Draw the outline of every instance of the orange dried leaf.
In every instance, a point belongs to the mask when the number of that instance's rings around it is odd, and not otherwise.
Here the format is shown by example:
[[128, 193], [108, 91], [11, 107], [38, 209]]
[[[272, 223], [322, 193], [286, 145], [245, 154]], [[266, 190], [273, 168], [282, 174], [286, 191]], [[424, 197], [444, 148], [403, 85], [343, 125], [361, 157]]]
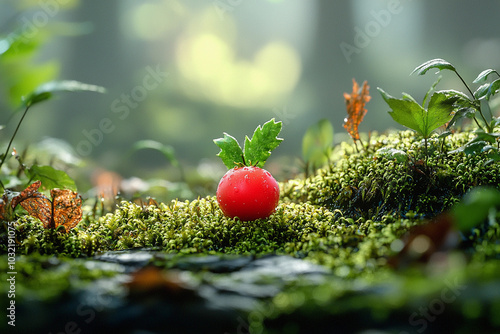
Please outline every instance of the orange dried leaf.
[[56, 228], [62, 225], [67, 232], [78, 224], [82, 216], [82, 199], [77, 193], [67, 189], [63, 190], [59, 189], [51, 189], [52, 202], [43, 194], [37, 191], [42, 182], [36, 181], [13, 199], [12, 204], [13, 209], [18, 203], [32, 216], [39, 219], [43, 224], [44, 228]]
[[4, 198], [0, 199], [0, 222], [1, 220], [5, 220], [7, 219], [6, 206], [7, 202], [6, 204], [4, 200], [2, 199]]
[[82, 208], [81, 210], [82, 201], [81, 197], [75, 192], [71, 190], [67, 189], [62, 190], [60, 189], [51, 189], [52, 203], [52, 218], [54, 223], [54, 227], [56, 228], [62, 225], [64, 226], [67, 232], [74, 227], [79, 223], [82, 217]]
[[365, 108], [365, 104], [370, 101], [369, 88], [366, 81], [363, 82], [363, 84], [361, 91], [357, 82], [353, 78], [353, 90], [352, 94], [344, 93], [344, 97], [346, 104], [347, 114], [347, 118], [344, 119], [344, 127], [348, 132], [351, 137], [355, 140], [359, 140], [360, 139], [358, 131], [359, 124], [360, 124], [367, 111]]
[[48, 228], [52, 227], [51, 204], [50, 200], [44, 195], [41, 193], [37, 192], [30, 197], [23, 200], [20, 204], [28, 213], [30, 215], [34, 217], [39, 219], [43, 224], [44, 228]]

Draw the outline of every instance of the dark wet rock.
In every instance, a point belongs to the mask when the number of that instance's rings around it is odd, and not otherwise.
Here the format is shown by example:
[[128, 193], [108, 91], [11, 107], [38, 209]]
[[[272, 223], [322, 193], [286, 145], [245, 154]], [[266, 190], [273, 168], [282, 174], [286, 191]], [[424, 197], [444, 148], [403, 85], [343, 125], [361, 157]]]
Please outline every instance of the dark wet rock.
[[149, 263], [153, 257], [153, 253], [152, 253], [146, 249], [141, 248], [141, 249], [114, 251], [106, 252], [100, 255], [95, 256], [93, 259], [97, 261], [109, 262], [114, 263], [120, 264], [127, 268], [128, 272], [142, 267]]
[[[82, 262], [86, 269], [111, 271], [116, 274], [112, 277], [99, 279], [83, 286], [73, 286], [58, 297], [48, 302], [25, 303], [19, 310], [18, 318], [28, 319], [32, 313], [37, 315], [34, 321], [24, 322], [17, 327], [25, 331], [39, 331], [66, 332], [65, 326], [76, 331], [97, 333], [115, 331], [131, 333], [233, 333], [244, 330], [246, 315], [265, 301], [279, 294], [289, 282], [309, 277], [316, 279], [318, 275], [327, 275], [329, 271], [320, 266], [288, 256], [271, 255], [260, 258], [248, 255], [239, 256], [233, 255], [188, 256], [178, 257], [145, 249], [135, 249], [124, 251], [109, 252], [87, 259], [73, 259], [73, 263]], [[46, 260], [52, 267], [71, 265], [53, 260]]]
[[[148, 333], [240, 333], [261, 332], [264, 327], [274, 333], [286, 333], [292, 331], [299, 333], [386, 333], [415, 332], [423, 328], [425, 315], [420, 314], [421, 310], [439, 309], [439, 314], [432, 315], [432, 321], [426, 320], [426, 333], [455, 332], [462, 328], [470, 329], [477, 325], [484, 329], [496, 328], [496, 322], [487, 319], [498, 310], [499, 286], [495, 278], [500, 267], [492, 266], [487, 271], [493, 281], [473, 282], [478, 268], [467, 272], [463, 266], [463, 277], [443, 272], [434, 276], [419, 276], [389, 275], [383, 280], [348, 279], [337, 275], [328, 268], [292, 256], [271, 254], [259, 257], [248, 255], [174, 255], [146, 249], [136, 249], [127, 251], [109, 252], [88, 259], [62, 259], [43, 257], [38, 260], [46, 272], [75, 272], [69, 276], [68, 287], [44, 301], [41, 293], [24, 296], [18, 303], [16, 331], [28, 333], [106, 333], [114, 332], [143, 334]], [[85, 282], [82, 277], [94, 271], [107, 274]], [[473, 278], [466, 284], [464, 275], [469, 275]], [[416, 312], [415, 321], [410, 322], [409, 317]], [[407, 288], [410, 286], [420, 287], [420, 291]], [[482, 311], [474, 314], [472, 306]], [[446, 301], [440, 300], [444, 290]], [[462, 316], [467, 311], [469, 318]]]

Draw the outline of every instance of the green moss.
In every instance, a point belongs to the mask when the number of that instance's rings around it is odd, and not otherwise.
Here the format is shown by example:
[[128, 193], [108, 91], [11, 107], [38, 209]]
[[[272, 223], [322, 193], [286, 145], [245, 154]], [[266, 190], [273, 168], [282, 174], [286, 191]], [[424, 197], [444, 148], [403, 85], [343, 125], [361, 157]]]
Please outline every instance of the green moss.
[[[459, 133], [448, 137], [444, 143], [435, 136], [430, 138], [429, 157], [426, 165], [423, 150], [423, 144], [410, 130], [394, 134], [378, 136], [371, 140], [369, 149], [361, 153], [354, 153], [353, 146], [344, 145], [339, 151], [340, 156], [325, 168], [318, 170], [316, 175], [305, 180], [293, 180], [283, 185], [284, 198], [297, 202], [305, 201], [334, 210], [339, 210], [345, 215], [354, 218], [363, 217], [369, 219], [380, 220], [382, 216], [389, 214], [403, 217], [415, 213], [422, 217], [432, 217], [448, 209], [454, 204], [471, 188], [480, 185], [490, 185], [498, 187], [500, 180], [498, 169], [498, 163], [488, 164], [488, 154], [466, 155], [462, 153], [449, 154], [449, 152], [463, 146], [475, 136], [470, 132]], [[401, 162], [376, 152], [382, 148], [399, 150], [406, 153], [407, 162]]]
[[[116, 275], [118, 269], [112, 264], [106, 264], [96, 268], [83, 260], [47, 255], [32, 254], [29, 256], [22, 255], [17, 257], [15, 263], [16, 301], [25, 297], [36, 296], [41, 300], [48, 301], [59, 297], [71, 287], [74, 289], [99, 279]], [[4, 283], [10, 276], [10, 271], [7, 260], [3, 255], [0, 264], [0, 278]], [[6, 298], [9, 286], [3, 283], [1, 291], [2, 298]]]
[[[499, 185], [498, 163], [488, 164], [486, 154], [469, 155], [446, 153], [463, 145], [474, 136], [466, 132], [447, 137], [444, 144], [434, 136], [430, 140], [428, 165], [423, 164], [422, 142], [409, 131], [371, 137], [369, 150], [355, 154], [353, 146], [344, 143], [337, 148], [329, 165], [307, 179], [295, 179], [282, 184], [282, 199], [275, 213], [269, 219], [246, 222], [225, 217], [219, 209], [215, 198], [210, 196], [189, 201], [143, 207], [123, 201], [115, 212], [94, 220], [88, 217], [68, 233], [43, 228], [40, 222], [27, 216], [20, 218], [15, 224], [18, 254], [54, 254], [72, 257], [90, 256], [100, 252], [138, 247], [156, 248], [168, 253], [201, 254], [229, 253], [250, 254], [280, 253], [308, 259], [327, 266], [348, 277], [383, 267], [391, 253], [390, 244], [426, 217], [431, 217], [445, 210], [458, 201], [465, 192], [476, 185]], [[484, 257], [491, 257], [498, 253], [498, 246], [491, 246], [493, 238], [498, 236], [498, 229], [491, 227], [470, 236], [470, 247], [479, 247]], [[376, 151], [383, 147], [396, 149], [406, 153], [409, 161], [399, 162], [380, 154]], [[6, 253], [6, 243], [2, 243], [2, 253]]]
[[[264, 317], [248, 318], [251, 328], [265, 328], [271, 333], [305, 329], [319, 332], [329, 330], [332, 322], [353, 325], [339, 330], [353, 333], [361, 318], [366, 326], [394, 328], [399, 332], [401, 328], [408, 328], [409, 315], [429, 306], [429, 302], [437, 299], [450, 281], [466, 287], [454, 303], [446, 304], [446, 313], [435, 322], [443, 321], [444, 326], [450, 326], [449, 317], [456, 319], [452, 324], [467, 330], [484, 321], [498, 327], [497, 315], [500, 304], [487, 298], [489, 288], [497, 289], [500, 270], [500, 212], [491, 211], [487, 221], [464, 234], [460, 248], [446, 255], [446, 261], [402, 271], [391, 269], [386, 263], [395, 253], [390, 246], [411, 228], [451, 207], [470, 189], [479, 185], [499, 186], [498, 162], [489, 163], [487, 154], [466, 155], [462, 153], [448, 154], [473, 138], [472, 133], [461, 133], [447, 137], [444, 144], [435, 137], [431, 138], [427, 164], [423, 163], [422, 143], [409, 131], [372, 137], [368, 150], [356, 154], [353, 146], [342, 143], [335, 151], [328, 165], [306, 179], [300, 177], [281, 184], [282, 197], [275, 213], [269, 219], [246, 222], [225, 217], [220, 210], [214, 197], [143, 207], [129, 202], [122, 202], [115, 211], [96, 220], [88, 217], [68, 233], [60, 230], [44, 229], [41, 222], [26, 215], [15, 222], [17, 283], [19, 297], [36, 295], [43, 300], [53, 299], [74, 287], [117, 272], [87, 267], [89, 262], [74, 258], [92, 256], [101, 252], [141, 247], [156, 249], [169, 254], [167, 263], [158, 260], [157, 266], [169, 268], [186, 254], [246, 254], [259, 256], [270, 253], [287, 254], [331, 268], [334, 274], [322, 283], [294, 280], [265, 304]], [[402, 162], [380, 153], [381, 148], [395, 149], [404, 152]], [[7, 253], [7, 234], [5, 230], [1, 235], [0, 254]], [[4, 258], [0, 267], [0, 279], [6, 279], [7, 262]], [[485, 302], [477, 297], [484, 296]]]

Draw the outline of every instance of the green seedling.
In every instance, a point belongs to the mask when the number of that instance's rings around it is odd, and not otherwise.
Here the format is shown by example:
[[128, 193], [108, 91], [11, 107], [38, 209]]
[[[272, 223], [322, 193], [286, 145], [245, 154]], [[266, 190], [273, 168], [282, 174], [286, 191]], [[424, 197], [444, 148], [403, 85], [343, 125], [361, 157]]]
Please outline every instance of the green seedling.
[[390, 95], [380, 88], [378, 89], [385, 101], [392, 110], [388, 112], [392, 118], [398, 123], [415, 131], [424, 138], [426, 159], [428, 155], [427, 141], [435, 130], [450, 121], [453, 117], [452, 113], [456, 108], [455, 104], [458, 98], [455, 94], [448, 91], [440, 91], [436, 92], [432, 95], [426, 108], [425, 104], [428, 94], [425, 97], [422, 105], [416, 102], [415, 99], [408, 94], [404, 93], [402, 99], [398, 99]]
[[[88, 91], [104, 93], [106, 89], [100, 86], [87, 84], [76, 81], [53, 81], [41, 85], [32, 93], [24, 99], [22, 106], [24, 111], [11, 137], [4, 154], [2, 155], [0, 163], [0, 168], [2, 167], [8, 155], [14, 139], [29, 109], [34, 105], [49, 99], [53, 96], [54, 93], [64, 91]], [[61, 171], [55, 171], [52, 167], [48, 166], [37, 168], [34, 166], [28, 170], [30, 178], [38, 178], [46, 176], [47, 181], [52, 180], [59, 187], [66, 187], [67, 179], [70, 177], [62, 177], [61, 173], [65, 173]], [[63, 180], [64, 184], [57, 184], [58, 180]], [[0, 180], [0, 186], [5, 189], [4, 185]], [[74, 181], [73, 184], [70, 188], [74, 188]], [[48, 182], [41, 182], [45, 185]]]
[[[486, 99], [488, 102], [500, 89], [500, 78], [488, 83], [482, 85], [474, 92], [452, 64], [446, 60], [440, 59], [432, 59], [416, 67], [412, 73], [420, 75], [426, 74], [428, 70], [432, 69], [443, 70], [449, 70], [455, 73], [464, 85], [469, 93], [470, 97], [461, 92], [455, 91], [448, 91], [457, 97], [457, 111], [450, 125], [452, 125], [459, 119], [465, 117], [473, 118], [478, 127], [489, 133], [493, 132], [497, 120], [493, 119], [493, 117], [488, 121], [482, 109], [480, 100]], [[481, 72], [472, 83], [477, 83], [485, 81], [491, 74], [495, 74], [500, 77], [500, 75], [496, 70], [488, 69]], [[484, 124], [482, 127], [477, 118], [476, 114], [478, 112]]]

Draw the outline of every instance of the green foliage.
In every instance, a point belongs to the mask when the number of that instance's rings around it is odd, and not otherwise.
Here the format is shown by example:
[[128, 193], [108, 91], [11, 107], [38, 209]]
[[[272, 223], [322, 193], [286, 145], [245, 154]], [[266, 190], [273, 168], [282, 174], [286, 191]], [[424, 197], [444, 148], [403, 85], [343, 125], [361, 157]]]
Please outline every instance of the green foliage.
[[42, 166], [34, 165], [29, 168], [25, 170], [27, 175], [30, 180], [40, 180], [42, 183], [42, 187], [46, 189], [60, 188], [61, 189], [69, 189], [75, 191], [77, 187], [74, 181], [65, 171], [57, 170], [50, 166]]
[[37, 103], [50, 99], [53, 95], [53, 93], [67, 91], [69, 92], [86, 91], [102, 93], [106, 93], [106, 89], [104, 87], [95, 85], [88, 84], [77, 81], [71, 80], [64, 80], [62, 81], [53, 81], [42, 84], [39, 86], [30, 94], [25, 98], [23, 98], [23, 103], [25, 107], [29, 107]]
[[[332, 160], [328, 166], [318, 170], [315, 175], [303, 180], [291, 180], [283, 185], [282, 194], [284, 200], [307, 202], [328, 207], [332, 211], [339, 210], [343, 215], [357, 219], [361, 217], [376, 221], [389, 214], [399, 217], [406, 217], [409, 212], [415, 212], [424, 217], [432, 217], [448, 209], [475, 185], [481, 185], [498, 187], [500, 176], [498, 172], [498, 163], [489, 162], [490, 158], [487, 152], [467, 156], [463, 154], [443, 154], [436, 146], [441, 141], [436, 134], [427, 139], [431, 145], [428, 151], [428, 160], [426, 165], [420, 150], [421, 144], [414, 132], [405, 131], [389, 135], [373, 136], [371, 140], [372, 150], [359, 154], [353, 154], [354, 147], [342, 145], [341, 150]], [[464, 132], [451, 135], [444, 146], [446, 150], [453, 151], [463, 146], [473, 138], [474, 134]]]
[[486, 133], [481, 130], [475, 131], [476, 137], [471, 140], [461, 147], [457, 149], [450, 152], [451, 154], [460, 153], [464, 153], [467, 155], [472, 155], [484, 153], [486, 152], [489, 159], [484, 164], [489, 164], [493, 162], [500, 161], [500, 133]]
[[[99, 86], [86, 84], [76, 81], [56, 81], [47, 83], [41, 85], [23, 101], [24, 107], [24, 112], [17, 125], [7, 146], [5, 153], [2, 155], [0, 163], [0, 169], [2, 167], [9, 153], [11, 146], [22, 123], [29, 109], [36, 104], [47, 100], [51, 98], [55, 92], [66, 91], [89, 91], [102, 93], [106, 92], [104, 88]], [[30, 179], [36, 179], [39, 177], [45, 179], [44, 186], [49, 187], [49, 185], [61, 185], [60, 188], [67, 188], [74, 190], [76, 188], [73, 180], [69, 181], [66, 173], [62, 172], [58, 174], [47, 166], [42, 168], [34, 165], [31, 172], [29, 169], [28, 172]], [[0, 181], [0, 185], [5, 189], [4, 183]], [[62, 177], [60, 181], [56, 180], [58, 176]]]
[[450, 70], [456, 72], [455, 68], [452, 64], [445, 60], [437, 58], [438, 59], [433, 59], [423, 63], [415, 68], [411, 74], [415, 73], [419, 75], [424, 75], [428, 70], [433, 69], [437, 69], [438, 71], [443, 70]]
[[322, 119], [308, 128], [302, 140], [302, 155], [305, 162], [309, 165], [317, 167], [324, 165], [328, 161], [329, 151], [332, 147], [334, 130], [331, 122], [326, 119]]
[[445, 92], [435, 92], [431, 97], [427, 109], [417, 103], [411, 96], [406, 93], [402, 99], [397, 99], [388, 94], [380, 88], [378, 89], [385, 101], [393, 111], [388, 112], [394, 120], [402, 125], [414, 130], [419, 134], [426, 139], [430, 137], [431, 133], [448, 122], [453, 118], [452, 113], [455, 108], [454, 104], [457, 100], [457, 96], [451, 96]]
[[[443, 90], [435, 92], [431, 97], [426, 110], [425, 104], [431, 91], [435, 88], [440, 79], [434, 83], [425, 97], [421, 107], [409, 94], [403, 93], [403, 99], [396, 99], [379, 88], [380, 93], [391, 108], [390, 115], [397, 122], [416, 131], [425, 139], [425, 148], [427, 152], [427, 140], [433, 131], [447, 123], [447, 130], [460, 120], [466, 118], [472, 118], [478, 126], [477, 136], [463, 146], [452, 151], [449, 153], [464, 153], [468, 155], [488, 152], [489, 158], [488, 163], [500, 161], [500, 134], [494, 132], [500, 121], [493, 117], [488, 121], [481, 109], [481, 100], [488, 100], [500, 90], [500, 79], [481, 85], [474, 93], [452, 64], [442, 59], [434, 59], [417, 66], [412, 73], [423, 75], [430, 69], [445, 70], [453, 71], [460, 79], [468, 90], [470, 96], [462, 92], [454, 90]], [[472, 83], [477, 83], [486, 81], [490, 75], [495, 74], [500, 77], [499, 73], [491, 68], [481, 72]], [[444, 138], [448, 136], [450, 132], [446, 132], [441, 138], [444, 146]], [[477, 112], [480, 116], [483, 124], [482, 126], [476, 117]]]
[[221, 151], [217, 154], [222, 160], [228, 169], [234, 168], [237, 164], [244, 164], [243, 152], [238, 142], [235, 138], [228, 134], [224, 132], [224, 138], [219, 138], [214, 140], [214, 143], [221, 148]]
[[[490, 133], [494, 130], [493, 119], [488, 122], [481, 108], [480, 100], [484, 99], [488, 100], [500, 90], [500, 79], [481, 85], [474, 93], [453, 65], [447, 61], [442, 59], [432, 59], [416, 67], [412, 73], [423, 75], [430, 69], [445, 70], [453, 71], [463, 83], [470, 95], [470, 98], [466, 94], [455, 91], [448, 91], [450, 96], [454, 96], [457, 98], [456, 103], [458, 112], [456, 114], [452, 123], [454, 124], [456, 120], [465, 116], [474, 118], [475, 121], [478, 127], [482, 128], [475, 116], [476, 111], [480, 115], [486, 129], [486, 132]], [[500, 77], [500, 75], [496, 70], [488, 69], [480, 73], [472, 83], [476, 83], [486, 81], [489, 75], [494, 73]]]
[[262, 128], [259, 124], [250, 140], [246, 135], [244, 147], [243, 151], [235, 138], [224, 132], [224, 138], [214, 139], [214, 143], [221, 148], [221, 151], [217, 154], [222, 160], [228, 169], [234, 168], [236, 165], [240, 164], [249, 166], [252, 165], [262, 168], [273, 150], [284, 140], [277, 137], [282, 127], [282, 121], [276, 122], [274, 118], [262, 125]]
[[500, 208], [500, 190], [490, 187], [479, 187], [472, 190], [464, 196], [463, 200], [453, 208], [451, 212], [457, 223], [457, 227], [463, 232], [466, 232], [482, 223], [490, 217], [490, 220], [494, 220], [496, 214]]
[[[499, 91], [500, 87], [500, 79], [497, 79], [491, 82], [481, 85], [474, 93], [474, 97], [479, 100], [486, 98], [486, 100], [490, 100], [491, 96], [495, 95]], [[477, 83], [481, 82], [486, 81], [488, 76], [493, 73], [500, 77], [500, 74], [495, 70], [491, 69], [487, 69], [480, 73], [472, 83]]]

